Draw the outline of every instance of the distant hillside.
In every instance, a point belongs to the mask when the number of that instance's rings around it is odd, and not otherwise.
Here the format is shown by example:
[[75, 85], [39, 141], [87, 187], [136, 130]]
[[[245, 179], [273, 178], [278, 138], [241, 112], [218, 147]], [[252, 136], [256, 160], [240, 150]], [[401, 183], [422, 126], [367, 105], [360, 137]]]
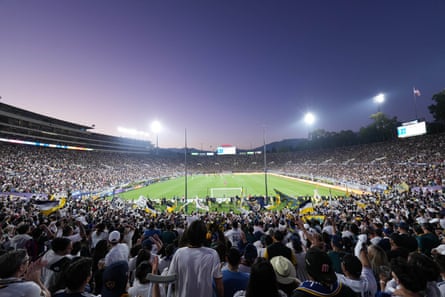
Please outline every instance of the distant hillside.
[[[294, 148], [299, 146], [307, 140], [305, 139], [285, 139], [283, 140], [274, 142], [267, 144], [266, 145], [266, 150], [269, 151], [280, 151], [284, 150], [288, 151], [293, 149]], [[263, 150], [263, 146], [257, 148], [254, 150]]]
[[[306, 141], [306, 139], [285, 139], [283, 140], [274, 142], [266, 144], [266, 147], [267, 151], [284, 151], [282, 150], [288, 151], [300, 145]], [[171, 153], [176, 153], [183, 154], [184, 152], [184, 148], [170, 148], [166, 149], [158, 149], [164, 153], [168, 152]], [[260, 147], [249, 149], [248, 150], [238, 149], [238, 152], [257, 151], [263, 151], [263, 146], [260, 146]], [[188, 148], [188, 153], [195, 152], [202, 152], [201, 150], [194, 148]]]

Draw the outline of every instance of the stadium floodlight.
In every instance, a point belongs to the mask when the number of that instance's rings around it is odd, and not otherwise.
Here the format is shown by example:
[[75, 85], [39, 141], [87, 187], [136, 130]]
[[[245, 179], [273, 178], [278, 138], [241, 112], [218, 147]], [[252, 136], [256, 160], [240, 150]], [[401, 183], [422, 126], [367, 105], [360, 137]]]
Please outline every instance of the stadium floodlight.
[[385, 101], [385, 95], [382, 93], [378, 94], [378, 95], [374, 97], [374, 102], [377, 104], [378, 108], [378, 112], [380, 112], [380, 108], [381, 104]]
[[313, 113], [309, 112], [307, 112], [304, 117], [304, 122], [308, 125], [312, 125], [315, 121], [315, 117]]
[[157, 120], [156, 120], [151, 123], [151, 131], [156, 134], [156, 149], [160, 148], [159, 147], [158, 142], [158, 136], [161, 130], [162, 130], [162, 126], [160, 122]]
[[117, 127], [118, 132], [124, 134], [124, 136], [131, 137], [137, 139], [141, 139], [148, 138], [149, 136], [149, 134], [147, 132], [141, 131], [135, 129], [127, 128], [119, 126], [120, 127]]
[[309, 132], [310, 126], [312, 126], [315, 122], [316, 119], [314, 114], [310, 112], [307, 112], [304, 117], [304, 121], [307, 126], [308, 130], [308, 138], [310, 141], [311, 137], [311, 133]]

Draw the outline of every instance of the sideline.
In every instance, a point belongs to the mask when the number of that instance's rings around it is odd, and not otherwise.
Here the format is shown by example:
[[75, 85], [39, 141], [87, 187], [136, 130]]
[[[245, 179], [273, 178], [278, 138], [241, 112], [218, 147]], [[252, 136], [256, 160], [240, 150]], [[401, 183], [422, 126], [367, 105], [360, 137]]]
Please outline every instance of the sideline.
[[[348, 192], [361, 195], [362, 194], [372, 194], [372, 193], [362, 190], [351, 189], [347, 189], [346, 187], [337, 186], [329, 184], [318, 182], [303, 179], [275, 173], [268, 173], [268, 175], [271, 175], [279, 177], [286, 178], [292, 180], [300, 181], [301, 182], [315, 185], [333, 189], [341, 191], [343, 191], [346, 193]], [[264, 172], [257, 172], [253, 173], [232, 173], [237, 175], [254, 174], [264, 174]]]

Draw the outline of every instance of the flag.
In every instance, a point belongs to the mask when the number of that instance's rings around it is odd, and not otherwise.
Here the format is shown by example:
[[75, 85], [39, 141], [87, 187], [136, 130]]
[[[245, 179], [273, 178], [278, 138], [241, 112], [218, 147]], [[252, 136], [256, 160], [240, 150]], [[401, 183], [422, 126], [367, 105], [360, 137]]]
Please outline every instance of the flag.
[[299, 209], [299, 214], [302, 215], [308, 213], [315, 211], [314, 210], [311, 199], [305, 201], [301, 203], [300, 202]]
[[420, 90], [415, 88], [413, 88], [413, 92], [414, 96], [421, 96]]
[[202, 209], [206, 211], [209, 211], [209, 207], [203, 204], [202, 203], [197, 197], [195, 200], [196, 208], [198, 209]]
[[138, 199], [133, 202], [137, 207], [137, 208], [144, 209], [146, 207], [147, 203], [146, 198], [144, 196], [140, 195]]
[[274, 190], [279, 198], [281, 204], [282, 203], [287, 203], [285, 204], [291, 203], [291, 207], [295, 207], [297, 202], [297, 199], [282, 192], [276, 189], [274, 189]]
[[42, 214], [47, 216], [56, 211], [64, 207], [66, 203], [66, 198], [62, 198], [59, 200], [47, 200], [43, 201], [39, 200], [34, 201], [34, 205], [39, 209]]

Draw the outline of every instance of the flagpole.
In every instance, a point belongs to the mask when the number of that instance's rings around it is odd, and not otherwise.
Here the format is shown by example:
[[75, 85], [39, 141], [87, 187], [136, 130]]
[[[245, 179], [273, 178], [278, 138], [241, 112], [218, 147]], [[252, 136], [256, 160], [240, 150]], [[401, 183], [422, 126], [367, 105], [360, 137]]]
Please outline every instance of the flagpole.
[[417, 112], [417, 98], [416, 93], [416, 89], [413, 85], [413, 97], [414, 101], [415, 113], [415, 117], [416, 121], [418, 119]]

